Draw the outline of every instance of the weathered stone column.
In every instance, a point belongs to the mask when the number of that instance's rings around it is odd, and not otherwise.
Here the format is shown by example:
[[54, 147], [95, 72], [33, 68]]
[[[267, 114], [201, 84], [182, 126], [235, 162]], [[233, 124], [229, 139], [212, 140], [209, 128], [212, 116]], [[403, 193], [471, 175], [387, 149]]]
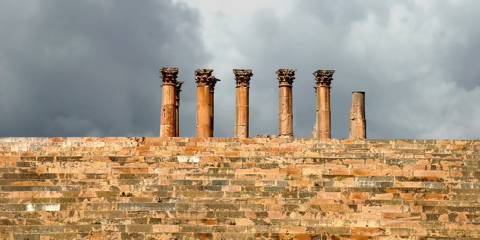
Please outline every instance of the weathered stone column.
[[211, 81], [210, 82], [210, 108], [211, 106], [210, 115], [210, 119], [211, 137], [215, 136], [214, 135], [214, 92], [216, 83], [221, 80], [214, 77], [213, 77]]
[[330, 98], [330, 86], [333, 79], [333, 75], [336, 70], [318, 70], [313, 73], [316, 79], [316, 94], [317, 98], [316, 127], [317, 132], [315, 137], [324, 139], [327, 138], [331, 138], [331, 121]]
[[279, 86], [279, 137], [289, 138], [293, 138], [293, 117], [292, 94], [292, 86], [296, 69], [280, 69], [275, 73], [278, 74]]
[[314, 90], [316, 98], [316, 108], [315, 117], [315, 121], [313, 125], [312, 132], [311, 134], [312, 138], [318, 138], [318, 124], [319, 100], [317, 88], [316, 84], [313, 88], [314, 88]]
[[176, 86], [177, 82], [178, 68], [166, 68], [164, 67], [159, 70], [163, 82], [162, 87], [162, 103], [161, 112], [160, 135], [162, 137], [174, 137], [176, 133], [176, 123], [177, 119], [176, 108]]
[[179, 130], [180, 132], [179, 123], [179, 113], [180, 101], [180, 97], [181, 87], [184, 82], [185, 81], [177, 81], [176, 88], [176, 106], [175, 104], [176, 110], [176, 130], [175, 137], [179, 137]]
[[197, 85], [197, 103], [196, 126], [196, 137], [213, 137], [212, 126], [212, 110], [211, 106], [212, 102], [211, 83], [216, 78], [212, 75], [213, 69], [197, 69], [195, 72], [195, 77]]
[[235, 115], [235, 119], [234, 138], [249, 138], [249, 84], [251, 79], [252, 73], [252, 69], [234, 69], [233, 71], [235, 75], [236, 85], [236, 98]]
[[350, 139], [366, 139], [366, 130], [365, 107], [365, 92], [356, 91], [352, 93], [352, 106], [350, 110]]

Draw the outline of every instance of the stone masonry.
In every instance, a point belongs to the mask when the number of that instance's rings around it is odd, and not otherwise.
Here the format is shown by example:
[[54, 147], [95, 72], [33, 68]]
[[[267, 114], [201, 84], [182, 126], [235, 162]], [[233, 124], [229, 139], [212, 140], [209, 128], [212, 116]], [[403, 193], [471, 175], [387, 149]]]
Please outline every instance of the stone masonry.
[[413, 239], [480, 239], [480, 141], [436, 140], [313, 139], [289, 138], [225, 138], [109, 137], [105, 138], [0, 138], [0, 239], [12, 240], [81, 239], [320, 239]]

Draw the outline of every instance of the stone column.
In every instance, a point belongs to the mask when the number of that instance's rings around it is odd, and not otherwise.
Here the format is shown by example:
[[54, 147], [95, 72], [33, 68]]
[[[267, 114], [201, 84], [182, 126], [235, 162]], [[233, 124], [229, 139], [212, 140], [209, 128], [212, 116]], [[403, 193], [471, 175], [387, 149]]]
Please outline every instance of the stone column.
[[315, 137], [324, 139], [327, 138], [331, 138], [331, 121], [330, 98], [330, 86], [333, 79], [333, 75], [336, 70], [318, 70], [313, 73], [316, 79], [316, 94], [317, 98], [316, 127], [317, 132]]
[[350, 139], [366, 139], [366, 130], [365, 107], [365, 92], [356, 91], [352, 93], [352, 106], [350, 110]]
[[317, 88], [316, 84], [313, 88], [314, 88], [314, 90], [316, 98], [316, 107], [315, 118], [315, 122], [314, 122], [311, 134], [312, 138], [318, 138], [318, 132], [317, 127], [318, 129], [318, 124], [319, 100]]
[[235, 115], [235, 119], [234, 138], [249, 138], [249, 84], [251, 79], [252, 73], [252, 69], [234, 69], [233, 71], [235, 75], [236, 85], [236, 98]]
[[211, 105], [212, 103], [211, 83], [216, 78], [212, 75], [213, 69], [197, 69], [195, 72], [195, 77], [197, 85], [197, 103], [196, 126], [196, 137], [213, 137], [212, 126], [212, 110]]
[[289, 138], [293, 138], [293, 117], [292, 94], [292, 86], [296, 69], [280, 69], [275, 73], [278, 75], [279, 85], [279, 137]]
[[211, 81], [210, 82], [210, 108], [211, 106], [210, 115], [210, 127], [211, 137], [215, 136], [214, 135], [214, 94], [215, 86], [218, 81], [220, 81], [221, 80], [214, 77], [213, 77]]
[[175, 137], [179, 137], [179, 113], [180, 101], [180, 97], [181, 87], [184, 82], [185, 81], [177, 81], [176, 88], [176, 123], [176, 130]]
[[164, 67], [159, 70], [163, 82], [162, 87], [162, 103], [161, 112], [160, 135], [162, 137], [174, 137], [176, 133], [176, 117], [177, 119], [176, 110], [176, 86], [177, 82], [178, 68], [166, 68]]

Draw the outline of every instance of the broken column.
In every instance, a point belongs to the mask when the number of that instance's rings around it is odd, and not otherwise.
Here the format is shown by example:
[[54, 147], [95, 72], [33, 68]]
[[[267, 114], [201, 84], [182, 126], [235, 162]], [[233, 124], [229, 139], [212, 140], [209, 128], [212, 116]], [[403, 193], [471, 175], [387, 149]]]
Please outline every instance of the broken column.
[[211, 104], [213, 103], [213, 95], [211, 91], [211, 82], [216, 81], [214, 76], [212, 76], [213, 69], [197, 69], [195, 72], [195, 77], [197, 85], [197, 103], [196, 126], [196, 137], [213, 137], [212, 108]]
[[366, 130], [365, 107], [365, 92], [356, 91], [352, 93], [352, 106], [350, 110], [350, 139], [366, 139]]
[[175, 107], [176, 107], [175, 111], [176, 115], [176, 130], [175, 137], [179, 137], [179, 113], [180, 101], [180, 97], [181, 87], [184, 82], [185, 81], [177, 81], [176, 88], [176, 102]]
[[176, 88], [177, 82], [178, 68], [166, 68], [164, 67], [160, 69], [160, 72], [163, 84], [162, 85], [162, 105], [161, 110], [160, 133], [160, 137], [174, 137], [176, 133], [176, 123], [177, 119], [176, 108]]
[[293, 117], [292, 94], [292, 86], [296, 69], [280, 69], [275, 73], [279, 76], [277, 78], [279, 81], [279, 137], [289, 138], [293, 137]]
[[316, 138], [320, 138], [324, 139], [327, 138], [331, 138], [331, 121], [330, 98], [330, 86], [333, 79], [333, 75], [336, 70], [318, 70], [313, 73], [316, 79], [316, 91], [317, 101], [316, 124]]
[[249, 138], [249, 85], [252, 74], [252, 69], [234, 69], [233, 71], [235, 75], [236, 85], [236, 98], [235, 115], [235, 119], [234, 138]]

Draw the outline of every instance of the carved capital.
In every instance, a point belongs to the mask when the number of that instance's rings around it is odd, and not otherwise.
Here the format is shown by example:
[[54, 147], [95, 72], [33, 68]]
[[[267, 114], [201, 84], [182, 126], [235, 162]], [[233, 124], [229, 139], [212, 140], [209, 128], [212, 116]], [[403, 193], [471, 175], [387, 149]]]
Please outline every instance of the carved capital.
[[250, 84], [251, 77], [253, 74], [251, 69], [233, 69], [234, 75], [235, 73], [236, 87], [249, 87], [249, 82]]
[[179, 68], [169, 68], [163, 67], [158, 71], [160, 72], [163, 83], [163, 85], [176, 85], [177, 81], [176, 81], [178, 73]]
[[195, 78], [197, 85], [197, 87], [206, 86], [210, 86], [212, 81], [214, 81], [215, 77], [213, 76], [212, 75], [213, 69], [196, 69], [195, 72]]
[[181, 87], [183, 83], [184, 85], [184, 81], [177, 81], [176, 86], [176, 88], [177, 92], [181, 92]]
[[331, 82], [333, 79], [333, 77], [332, 77], [335, 72], [335, 70], [318, 70], [313, 73], [314, 77], [315, 75], [316, 83], [317, 87], [323, 86], [328, 87], [330, 87], [331, 83]]
[[176, 86], [176, 99], [179, 100], [180, 98], [181, 87], [184, 82], [185, 81], [177, 81]]
[[277, 79], [279, 80], [279, 86], [287, 86], [291, 87], [295, 78], [294, 76], [295, 74], [296, 69], [280, 69], [276, 71], [277, 76], [278, 75]]
[[210, 92], [213, 93], [215, 88], [216, 83], [219, 81], [221, 81], [221, 80], [215, 77], [213, 77], [210, 82], [209, 87], [210, 85]]

